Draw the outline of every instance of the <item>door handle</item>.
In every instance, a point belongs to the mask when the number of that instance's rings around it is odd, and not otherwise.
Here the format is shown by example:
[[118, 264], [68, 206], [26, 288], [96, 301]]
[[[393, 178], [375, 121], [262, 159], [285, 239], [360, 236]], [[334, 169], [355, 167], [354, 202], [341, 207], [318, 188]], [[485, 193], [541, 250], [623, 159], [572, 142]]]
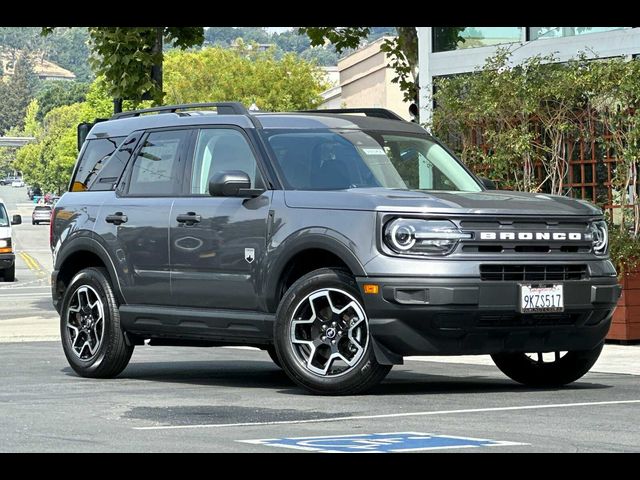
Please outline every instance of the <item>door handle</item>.
[[116, 212], [116, 213], [109, 215], [106, 216], [105, 220], [107, 223], [111, 223], [117, 226], [128, 221], [128, 217], [121, 212]]
[[201, 216], [197, 214], [194, 212], [189, 212], [185, 214], [179, 214], [176, 219], [179, 223], [183, 223], [187, 225], [193, 225], [193, 224], [201, 222]]

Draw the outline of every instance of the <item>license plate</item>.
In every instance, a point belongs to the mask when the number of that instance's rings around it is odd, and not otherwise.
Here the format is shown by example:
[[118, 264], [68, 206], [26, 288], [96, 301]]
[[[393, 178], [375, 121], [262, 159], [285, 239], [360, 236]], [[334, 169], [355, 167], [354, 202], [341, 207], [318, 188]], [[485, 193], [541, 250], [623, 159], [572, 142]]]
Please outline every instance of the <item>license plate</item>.
[[520, 285], [520, 313], [560, 312], [564, 311], [563, 285], [559, 284], [551, 285]]

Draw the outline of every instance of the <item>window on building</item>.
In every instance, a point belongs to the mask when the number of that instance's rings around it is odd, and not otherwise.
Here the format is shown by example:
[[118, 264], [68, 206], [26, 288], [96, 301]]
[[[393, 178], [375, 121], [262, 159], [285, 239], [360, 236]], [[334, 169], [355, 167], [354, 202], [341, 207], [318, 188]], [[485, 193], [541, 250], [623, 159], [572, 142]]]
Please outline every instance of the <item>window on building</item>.
[[529, 39], [531, 40], [566, 37], [580, 35], [603, 32], [627, 28], [629, 27], [529, 27]]
[[470, 48], [496, 45], [501, 44], [517, 42], [522, 41], [522, 29], [525, 27], [433, 27], [433, 52], [439, 52]]

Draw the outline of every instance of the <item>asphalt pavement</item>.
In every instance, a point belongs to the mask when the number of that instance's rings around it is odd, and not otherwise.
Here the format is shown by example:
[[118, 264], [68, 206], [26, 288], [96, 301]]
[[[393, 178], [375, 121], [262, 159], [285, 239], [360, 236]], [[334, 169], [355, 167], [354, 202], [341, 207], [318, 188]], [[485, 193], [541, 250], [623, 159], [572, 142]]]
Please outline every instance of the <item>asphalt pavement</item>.
[[[0, 197], [3, 201], [10, 217], [16, 214], [22, 215], [23, 224], [13, 227], [13, 238], [16, 255], [16, 281], [12, 283], [0, 282], [0, 327], [9, 325], [5, 321], [9, 322], [21, 319], [23, 324], [32, 325], [34, 339], [46, 332], [51, 333], [46, 323], [56, 313], [51, 304], [50, 285], [50, 274], [52, 266], [52, 260], [51, 251], [48, 244], [49, 230], [48, 224], [32, 225], [30, 218], [35, 205], [28, 198], [26, 188], [16, 188], [9, 186], [0, 186]], [[29, 331], [23, 331], [25, 335], [29, 336]]]
[[366, 395], [347, 397], [317, 397], [297, 388], [263, 351], [241, 348], [136, 347], [131, 363], [118, 378], [110, 380], [81, 379], [68, 366], [59, 342], [58, 317], [51, 305], [49, 286], [51, 263], [47, 225], [31, 226], [30, 216], [33, 208], [23, 188], [0, 187], [0, 198], [4, 199], [10, 214], [23, 214], [24, 224], [14, 228], [17, 261], [16, 282], [0, 284], [0, 452], [267, 452], [334, 451], [365, 452], [394, 451], [541, 452], [640, 452], [640, 346], [607, 345], [599, 363], [582, 379], [566, 388], [534, 390], [515, 384], [495, 368], [487, 356], [443, 358], [407, 358], [405, 365], [395, 367], [384, 382]]

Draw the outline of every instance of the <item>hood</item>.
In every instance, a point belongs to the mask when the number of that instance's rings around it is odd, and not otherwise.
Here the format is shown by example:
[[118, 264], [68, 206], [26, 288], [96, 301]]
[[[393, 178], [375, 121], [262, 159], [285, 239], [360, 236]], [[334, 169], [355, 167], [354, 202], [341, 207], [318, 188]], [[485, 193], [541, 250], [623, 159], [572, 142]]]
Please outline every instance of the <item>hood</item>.
[[396, 212], [469, 214], [500, 215], [571, 216], [594, 216], [603, 214], [600, 209], [587, 202], [562, 196], [534, 193], [503, 191], [462, 192], [452, 191], [413, 191], [378, 188], [358, 188], [349, 190], [333, 191], [285, 191], [285, 201], [288, 206], [294, 208], [310, 208]]

